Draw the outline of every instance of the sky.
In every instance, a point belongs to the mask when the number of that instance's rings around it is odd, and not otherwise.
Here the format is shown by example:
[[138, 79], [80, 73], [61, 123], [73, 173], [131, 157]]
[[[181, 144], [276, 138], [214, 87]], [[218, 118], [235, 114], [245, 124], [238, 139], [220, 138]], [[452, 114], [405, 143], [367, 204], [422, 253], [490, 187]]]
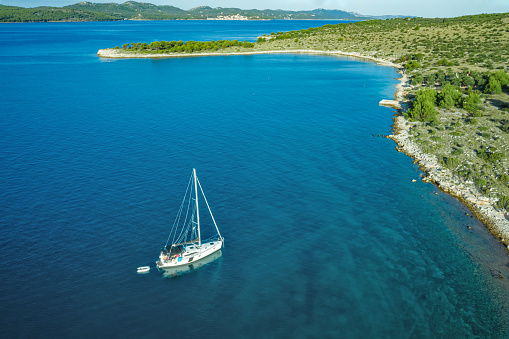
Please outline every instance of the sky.
[[[452, 17], [476, 14], [509, 12], [509, 0], [423, 0], [419, 1], [411, 0], [135, 0], [139, 2], [145, 2], [160, 5], [171, 5], [183, 9], [188, 9], [199, 6], [222, 7], [232, 7], [244, 9], [272, 9], [295, 10], [310, 10], [320, 8], [335, 9], [367, 15], [405, 15], [434, 18], [439, 17]], [[25, 7], [48, 6], [55, 6], [59, 7], [76, 3], [81, 0], [0, 0], [0, 4]], [[128, 0], [87, 0], [94, 3], [111, 2], [122, 3]]]

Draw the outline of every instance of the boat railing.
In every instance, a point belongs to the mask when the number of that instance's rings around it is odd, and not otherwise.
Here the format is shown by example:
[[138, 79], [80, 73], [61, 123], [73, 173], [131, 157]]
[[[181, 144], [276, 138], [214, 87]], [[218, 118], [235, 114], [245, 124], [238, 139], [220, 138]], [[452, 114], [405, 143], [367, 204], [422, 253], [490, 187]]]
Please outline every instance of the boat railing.
[[224, 241], [224, 238], [223, 237], [219, 237], [216, 235], [214, 236], [212, 236], [208, 238], [202, 240], [202, 244], [203, 243], [214, 241]]

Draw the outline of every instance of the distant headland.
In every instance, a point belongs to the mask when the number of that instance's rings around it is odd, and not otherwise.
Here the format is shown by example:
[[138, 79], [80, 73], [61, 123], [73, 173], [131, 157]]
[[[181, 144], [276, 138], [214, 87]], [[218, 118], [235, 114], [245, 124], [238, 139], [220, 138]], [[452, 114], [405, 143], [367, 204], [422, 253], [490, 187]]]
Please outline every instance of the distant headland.
[[169, 5], [157, 5], [132, 1], [128, 1], [120, 4], [116, 3], [95, 3], [85, 1], [62, 7], [50, 7], [46, 6], [30, 8], [0, 5], [0, 22], [21, 22], [96, 21], [143, 20], [284, 20], [367, 20], [406, 17], [396, 15], [374, 16], [363, 15], [357, 13], [338, 10], [319, 9], [304, 11], [272, 10], [268, 9], [264, 10], [253, 9], [245, 10], [237, 8], [214, 8], [203, 6], [185, 10]]

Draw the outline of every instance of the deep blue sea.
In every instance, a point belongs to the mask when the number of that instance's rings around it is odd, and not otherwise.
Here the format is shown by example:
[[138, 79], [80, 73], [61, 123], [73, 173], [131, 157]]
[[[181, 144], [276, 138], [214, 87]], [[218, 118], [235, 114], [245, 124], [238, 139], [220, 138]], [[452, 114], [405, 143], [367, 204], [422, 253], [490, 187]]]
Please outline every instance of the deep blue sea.
[[[255, 39], [261, 34], [328, 24], [324, 21], [211, 22], [207, 21], [92, 22], [88, 23], [0, 24], [0, 338], [160, 338], [164, 337], [257, 338], [507, 338], [509, 334], [509, 259], [505, 250], [459, 202], [418, 179], [421, 174], [409, 157], [397, 152], [393, 141], [375, 135], [391, 133], [393, 110], [378, 105], [379, 100], [393, 98], [398, 75], [394, 69], [355, 59], [301, 54], [205, 57], [152, 60], [107, 60], [96, 57], [97, 50], [126, 43], [165, 40]], [[221, 256], [209, 264], [173, 278], [154, 270], [140, 276], [135, 267], [154, 264], [167, 239], [193, 167], [197, 173], [226, 244]]]

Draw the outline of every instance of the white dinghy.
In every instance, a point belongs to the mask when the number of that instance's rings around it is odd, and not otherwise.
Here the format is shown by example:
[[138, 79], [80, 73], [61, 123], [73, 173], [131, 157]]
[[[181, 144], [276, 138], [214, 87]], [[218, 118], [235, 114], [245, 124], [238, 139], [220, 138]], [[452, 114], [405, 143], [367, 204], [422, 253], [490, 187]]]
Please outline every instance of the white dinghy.
[[[170, 269], [184, 265], [188, 265], [201, 259], [205, 258], [218, 251], [223, 247], [224, 239], [221, 235], [218, 228], [200, 183], [196, 175], [196, 171], [194, 168], [184, 197], [182, 202], [168, 239], [164, 247], [160, 253], [159, 259], [156, 263], [158, 269]], [[202, 240], [199, 208], [198, 189], [199, 188], [209, 212], [217, 234], [209, 238]]]
[[137, 269], [137, 273], [146, 273], [150, 271], [150, 267], [148, 266], [141, 266], [143, 267], [138, 267]]

